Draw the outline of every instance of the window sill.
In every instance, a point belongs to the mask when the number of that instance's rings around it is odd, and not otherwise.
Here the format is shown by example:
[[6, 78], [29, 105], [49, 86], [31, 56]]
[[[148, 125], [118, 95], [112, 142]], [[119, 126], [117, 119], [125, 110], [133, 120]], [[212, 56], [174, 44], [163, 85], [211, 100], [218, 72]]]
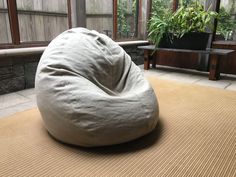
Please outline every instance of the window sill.
[[36, 54], [40, 54], [44, 52], [43, 51], [47, 48], [45, 47], [28, 47], [26, 48], [9, 49], [1, 49], [0, 52], [0, 58], [14, 56], [30, 55]]
[[218, 41], [213, 41], [213, 44], [218, 45], [230, 45], [235, 46], [236, 45], [236, 41], [228, 41], [220, 40]]
[[[0, 58], [15, 56], [30, 55], [39, 54], [43, 53], [46, 48], [47, 47], [29, 47], [27, 48], [8, 49], [1, 49], [0, 52]], [[136, 41], [131, 41], [117, 42], [120, 46], [124, 46], [139, 45], [144, 45], [149, 43], [148, 41], [140, 40]]]
[[148, 45], [150, 43], [148, 41], [144, 40], [138, 40], [134, 41], [127, 41], [117, 42], [120, 46], [124, 46], [137, 45], [146, 45], [144, 44]]

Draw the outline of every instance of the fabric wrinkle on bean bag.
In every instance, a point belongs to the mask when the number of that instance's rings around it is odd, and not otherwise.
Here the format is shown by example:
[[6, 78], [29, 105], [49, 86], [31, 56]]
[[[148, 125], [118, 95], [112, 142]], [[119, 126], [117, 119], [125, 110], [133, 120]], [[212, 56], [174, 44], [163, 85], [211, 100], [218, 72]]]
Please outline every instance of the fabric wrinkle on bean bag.
[[110, 145], [122, 143], [138, 138], [150, 132], [155, 128], [158, 121], [159, 109], [155, 93], [148, 82], [144, 77], [140, 68], [133, 63], [129, 55], [114, 41], [105, 35], [100, 33], [83, 28], [73, 28], [64, 32], [51, 41], [41, 57], [36, 73], [35, 88], [36, 92], [37, 104], [46, 128], [53, 137], [65, 143], [82, 146], [89, 147]]

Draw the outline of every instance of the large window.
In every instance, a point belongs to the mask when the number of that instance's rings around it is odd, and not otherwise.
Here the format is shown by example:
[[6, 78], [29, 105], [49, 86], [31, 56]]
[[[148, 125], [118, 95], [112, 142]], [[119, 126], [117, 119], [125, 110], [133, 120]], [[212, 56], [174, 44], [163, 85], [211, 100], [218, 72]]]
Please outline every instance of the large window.
[[31, 1], [25, 0], [17, 0], [17, 9], [19, 26], [20, 36], [21, 42], [40, 41], [49, 41], [62, 32], [68, 29], [68, 23], [67, 16], [68, 12], [67, 5], [67, 0], [48, 0], [50, 1], [42, 0]]
[[59, 34], [70, 27], [71, 27], [70, 8], [70, 0], [52, 0], [48, 1], [44, 0], [37, 0], [33, 1], [25, 0], [0, 0], [0, 37], [0, 48], [22, 47], [31, 46], [38, 46], [47, 45], [49, 41], [50, 41]]
[[117, 35], [117, 39], [131, 39], [137, 36], [138, 26], [138, 17], [139, 5], [139, 1], [137, 0], [118, 0], [117, 3], [117, 26], [118, 24], [117, 30], [118, 28], [117, 32], [116, 37]]
[[[85, 6], [86, 10], [85, 15], [86, 19], [85, 26], [89, 29], [97, 30], [98, 32], [103, 33], [111, 37], [115, 40], [123, 40], [121, 41], [127, 40], [142, 39], [145, 37], [144, 30], [146, 30], [147, 20], [147, 16], [148, 10], [147, 12], [148, 3], [150, 6], [150, 1], [142, 0], [85, 0]], [[79, 19], [82, 20], [84, 19]]]
[[0, 44], [9, 43], [11, 43], [12, 42], [11, 35], [9, 20], [9, 18], [7, 8], [7, 4], [6, 0], [0, 0]]
[[86, 0], [86, 26], [88, 29], [92, 29], [105, 34], [109, 36], [110, 37], [112, 37], [113, 31], [113, 0]]
[[150, 14], [151, 0], [75, 0], [0, 0], [0, 48], [9, 48], [22, 47], [47, 45], [52, 39], [65, 30], [72, 27], [72, 22], [74, 27], [80, 26], [103, 33], [116, 40], [122, 41], [129, 40], [146, 39], [147, 35], [147, 21]]

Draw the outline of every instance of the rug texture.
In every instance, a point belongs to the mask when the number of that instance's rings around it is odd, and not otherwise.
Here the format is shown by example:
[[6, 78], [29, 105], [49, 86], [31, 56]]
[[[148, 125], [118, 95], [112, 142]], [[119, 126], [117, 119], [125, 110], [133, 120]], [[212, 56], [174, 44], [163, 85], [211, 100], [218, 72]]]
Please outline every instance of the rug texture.
[[0, 176], [51, 176], [83, 176], [87, 177], [99, 176], [103, 177], [120, 176], [139, 176], [150, 177], [148, 176], [182, 177], [189, 176], [232, 177], [236, 176], [236, 92], [217, 89], [186, 84], [180, 84], [176, 82], [160, 80], [149, 78], [150, 81], [159, 99], [160, 113], [160, 117], [157, 128], [151, 133], [141, 138], [131, 142], [114, 146], [95, 148], [85, 148], [70, 146], [59, 142], [55, 140], [49, 135], [44, 127], [38, 109], [34, 109], [19, 113], [12, 116], [0, 120]]

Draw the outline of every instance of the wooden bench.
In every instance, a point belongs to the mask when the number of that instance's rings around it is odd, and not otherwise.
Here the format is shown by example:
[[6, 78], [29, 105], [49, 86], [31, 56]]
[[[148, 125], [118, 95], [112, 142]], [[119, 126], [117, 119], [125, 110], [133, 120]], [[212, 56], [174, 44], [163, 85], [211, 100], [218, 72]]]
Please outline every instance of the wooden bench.
[[222, 56], [227, 57], [228, 54], [233, 52], [235, 50], [223, 49], [216, 49], [198, 50], [179, 49], [167, 48], [155, 48], [155, 46], [153, 45], [148, 45], [146, 46], [140, 46], [137, 48], [144, 50], [144, 69], [147, 70], [150, 68], [150, 62], [152, 59], [152, 67], [155, 68], [156, 66], [156, 55], [157, 51], [161, 51], [180, 52], [193, 53], [197, 53], [199, 57], [204, 54], [209, 54], [211, 55], [209, 71], [209, 80], [219, 80], [220, 78], [220, 68], [219, 63], [220, 57], [218, 56]]

